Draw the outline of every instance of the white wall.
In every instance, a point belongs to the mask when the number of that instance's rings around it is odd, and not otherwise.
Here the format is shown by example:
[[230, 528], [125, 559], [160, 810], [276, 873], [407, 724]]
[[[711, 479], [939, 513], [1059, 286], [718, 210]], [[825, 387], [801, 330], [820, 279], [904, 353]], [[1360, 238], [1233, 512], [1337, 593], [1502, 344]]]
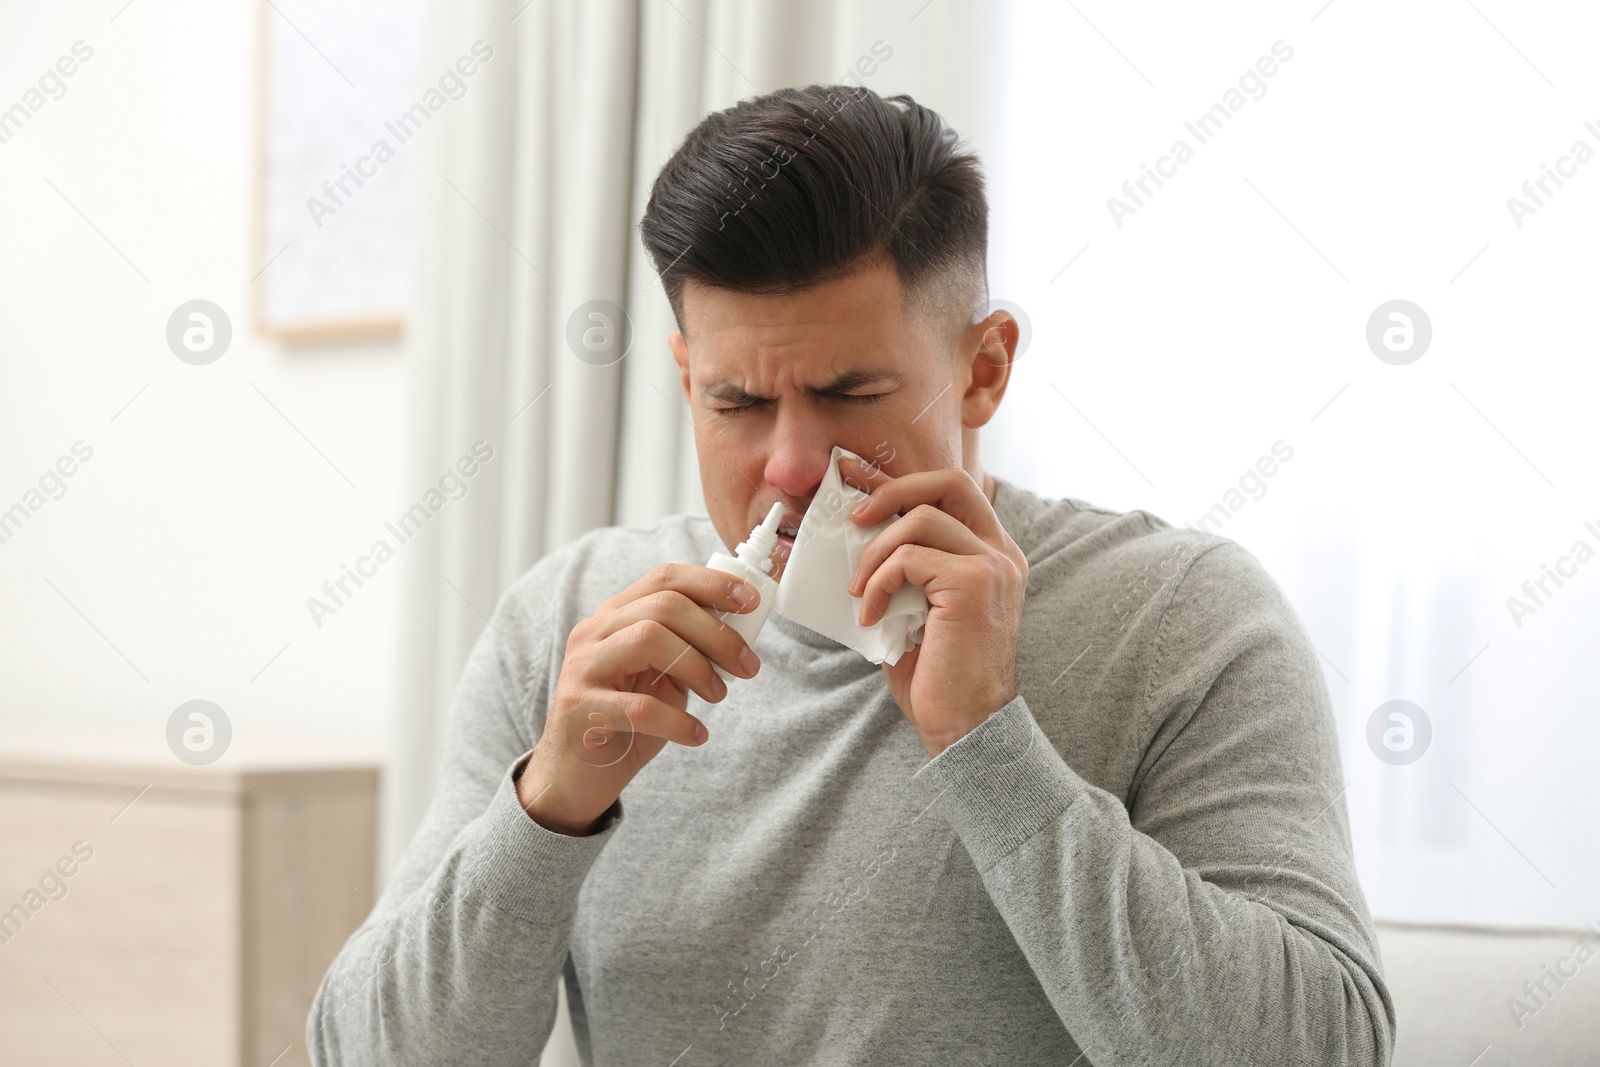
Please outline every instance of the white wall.
[[[0, 2], [0, 109], [10, 106], [79, 39], [94, 51], [53, 99], [0, 147], [0, 509], [10, 508], [80, 439], [94, 454], [0, 549], [0, 730], [12, 746], [70, 733], [75, 744], [163, 751], [166, 720], [177, 704], [200, 697], [219, 704], [232, 720], [237, 751], [307, 739], [369, 751], [381, 746], [393, 687], [399, 564], [388, 565], [318, 629], [304, 603], [374, 540], [403, 499], [403, 366], [396, 340], [291, 348], [253, 335], [249, 320], [250, 279], [259, 272], [251, 247], [255, 3], [160, 0], [50, 5]], [[215, 301], [231, 316], [235, 339], [220, 361], [195, 367], [176, 359], [165, 343], [166, 320], [178, 304], [196, 297]]]

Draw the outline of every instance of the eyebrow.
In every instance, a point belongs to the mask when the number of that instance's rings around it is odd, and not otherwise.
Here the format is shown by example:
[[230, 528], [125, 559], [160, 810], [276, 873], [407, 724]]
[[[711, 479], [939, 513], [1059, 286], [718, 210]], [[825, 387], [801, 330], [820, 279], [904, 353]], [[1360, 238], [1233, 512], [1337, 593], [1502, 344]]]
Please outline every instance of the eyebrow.
[[[817, 397], [831, 397], [841, 395], [866, 385], [887, 384], [894, 387], [902, 384], [903, 376], [895, 372], [884, 370], [858, 370], [846, 371], [824, 387], [816, 388], [805, 387], [803, 391]], [[725, 382], [707, 387], [703, 390], [704, 396], [730, 404], [745, 404], [773, 399], [750, 393], [735, 383]]]

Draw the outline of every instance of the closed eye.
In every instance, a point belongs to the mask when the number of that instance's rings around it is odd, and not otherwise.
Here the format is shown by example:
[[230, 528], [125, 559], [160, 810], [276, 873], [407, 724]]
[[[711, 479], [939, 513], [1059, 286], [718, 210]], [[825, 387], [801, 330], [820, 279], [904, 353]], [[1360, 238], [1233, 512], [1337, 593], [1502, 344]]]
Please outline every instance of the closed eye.
[[[888, 394], [880, 393], [878, 394], [836, 394], [834, 399], [856, 402], [869, 402], [881, 399]], [[764, 399], [736, 406], [713, 408], [712, 410], [722, 413], [734, 414], [746, 411], [769, 402]]]

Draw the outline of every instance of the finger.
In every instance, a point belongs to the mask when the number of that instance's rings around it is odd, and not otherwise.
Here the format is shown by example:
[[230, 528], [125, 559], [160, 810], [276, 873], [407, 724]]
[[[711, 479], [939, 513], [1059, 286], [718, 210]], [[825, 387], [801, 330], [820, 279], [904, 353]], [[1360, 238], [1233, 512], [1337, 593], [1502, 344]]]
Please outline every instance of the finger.
[[[903, 513], [920, 504], [929, 504], [950, 514], [984, 541], [998, 547], [1003, 544], [1005, 535], [991, 504], [981, 488], [968, 472], [958, 467], [939, 470], [917, 472], [890, 479], [880, 471], [866, 471], [859, 476], [863, 484], [870, 484], [869, 496], [850, 517], [859, 525], [869, 526], [898, 513]], [[841, 460], [841, 472], [850, 460]], [[863, 470], [862, 465], [851, 463], [856, 469]]]
[[[600, 604], [596, 613], [617, 610], [629, 604], [657, 593], [673, 589], [706, 608], [729, 613], [741, 613], [754, 609], [759, 599], [759, 591], [750, 583], [727, 573], [703, 566], [678, 563], [665, 563], [657, 566], [623, 590]], [[733, 594], [740, 588], [749, 592], [748, 603], [741, 603]]]
[[591, 680], [615, 689], [623, 689], [634, 676], [641, 675], [654, 691], [668, 677], [677, 682], [685, 690], [692, 690], [708, 702], [714, 703], [726, 696], [726, 686], [713, 670], [709, 659], [658, 619], [644, 618], [629, 624], [602, 640], [590, 662]]
[[606, 748], [613, 737], [634, 733], [642, 734], [689, 746], [702, 744], [696, 733], [704, 725], [699, 719], [648, 694], [600, 690], [584, 701], [580, 711], [578, 725], [584, 736], [577, 741], [591, 751]]
[[841, 475], [845, 483], [864, 492], [870, 493], [878, 486], [894, 480], [894, 476], [887, 473], [884, 468], [875, 462], [863, 460], [859, 461], [846, 457], [841, 457], [839, 464]]
[[892, 595], [903, 586], [908, 584], [924, 586], [943, 575], [950, 575], [957, 560], [971, 557], [954, 557], [946, 553], [919, 545], [911, 544], [898, 547], [878, 568], [867, 582], [862, 595], [863, 604], [858, 617], [860, 626], [870, 626], [880, 618]]
[[867, 546], [847, 588], [854, 595], [887, 557], [903, 544], [918, 544], [954, 555], [971, 555], [985, 552], [989, 547], [970, 529], [948, 514], [930, 505], [918, 505], [883, 530]]
[[600, 625], [599, 636], [603, 639], [629, 626], [646, 619], [658, 621], [699, 652], [736, 676], [751, 677], [756, 673], [757, 659], [748, 666], [742, 658], [748, 646], [744, 638], [725, 621], [732, 613], [725, 610], [707, 608], [678, 589], [663, 589], [626, 604], [606, 615]]

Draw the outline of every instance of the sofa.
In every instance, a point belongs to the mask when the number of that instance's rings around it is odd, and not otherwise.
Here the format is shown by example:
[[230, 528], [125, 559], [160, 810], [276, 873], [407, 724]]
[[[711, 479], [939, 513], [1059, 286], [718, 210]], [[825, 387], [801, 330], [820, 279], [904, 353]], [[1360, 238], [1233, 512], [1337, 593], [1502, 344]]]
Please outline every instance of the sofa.
[[1397, 1042], [1392, 1067], [1600, 1067], [1600, 922], [1590, 924], [1596, 929], [1570, 928], [1514, 929], [1380, 922], [1376, 923], [1384, 968], [1397, 1013]]

